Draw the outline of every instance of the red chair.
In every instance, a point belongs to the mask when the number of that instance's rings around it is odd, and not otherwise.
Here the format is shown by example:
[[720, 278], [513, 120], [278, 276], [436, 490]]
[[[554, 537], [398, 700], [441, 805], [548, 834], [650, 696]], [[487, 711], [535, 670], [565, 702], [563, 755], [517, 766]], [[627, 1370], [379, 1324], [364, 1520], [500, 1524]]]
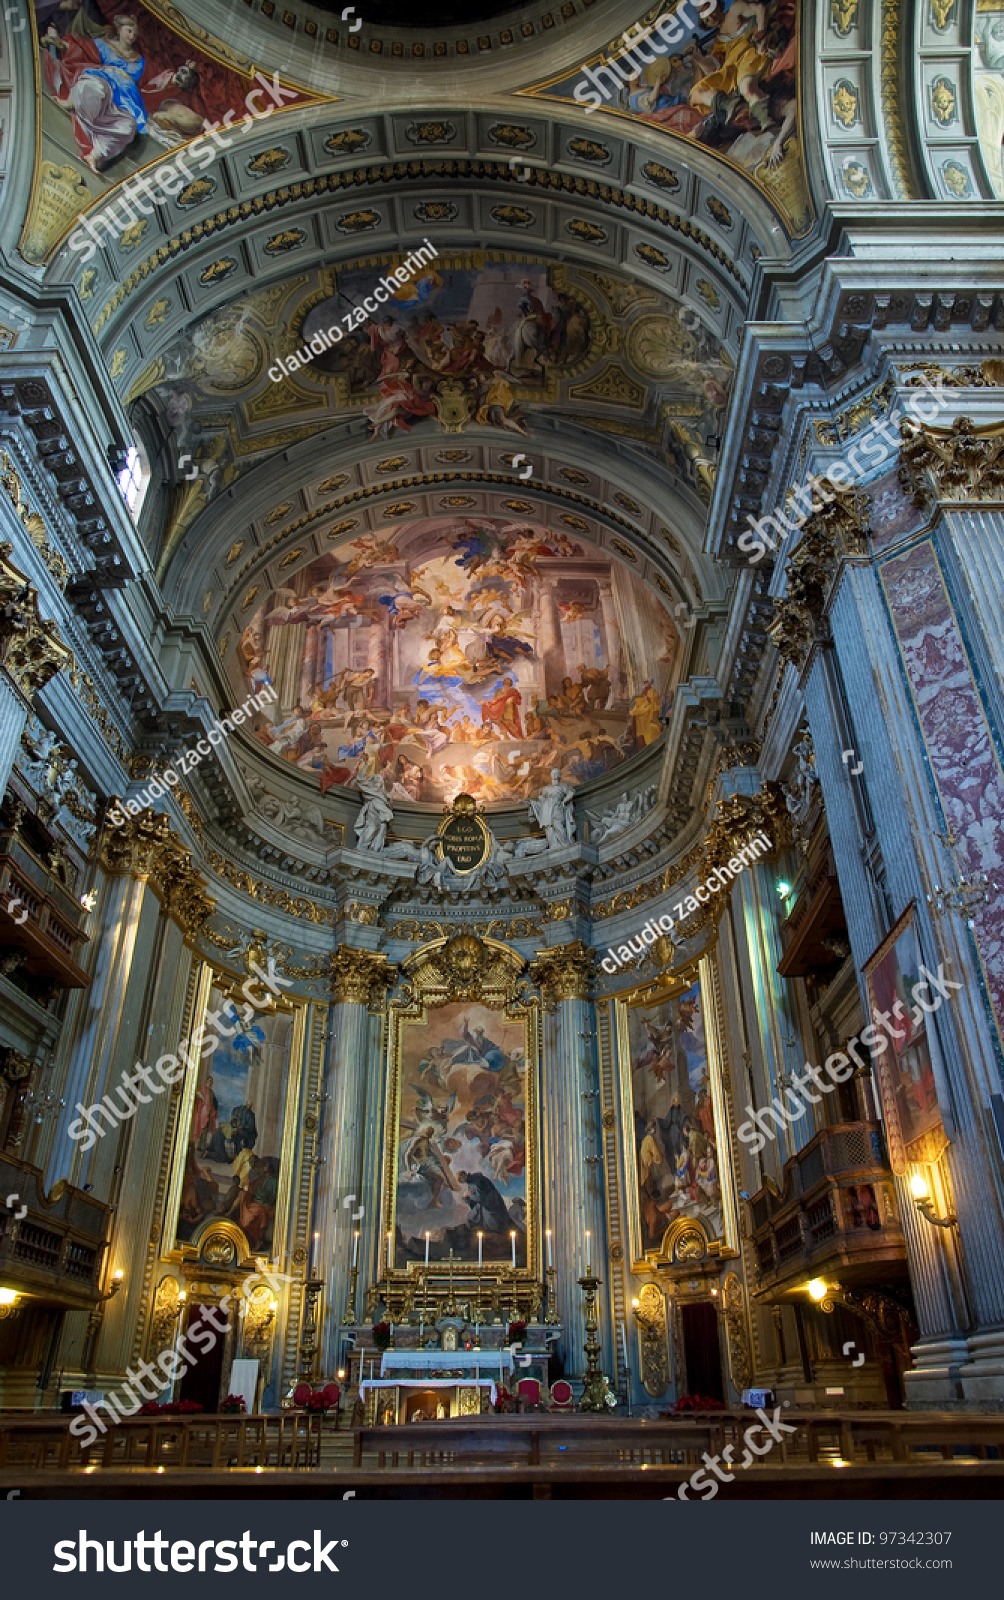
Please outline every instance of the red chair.
[[540, 1408], [542, 1398], [540, 1382], [536, 1379], [524, 1378], [519, 1380], [517, 1387], [517, 1394], [521, 1410], [525, 1407], [529, 1408]]
[[338, 1384], [334, 1382], [330, 1382], [323, 1387], [321, 1392], [324, 1399], [328, 1402], [331, 1407], [337, 1406], [340, 1396], [340, 1388]]
[[293, 1393], [293, 1401], [294, 1405], [301, 1407], [305, 1405], [312, 1392], [310, 1384], [302, 1381], [295, 1386]]
[[552, 1384], [550, 1393], [551, 1399], [551, 1409], [565, 1411], [574, 1409], [574, 1402], [571, 1387], [565, 1379], [558, 1379]]

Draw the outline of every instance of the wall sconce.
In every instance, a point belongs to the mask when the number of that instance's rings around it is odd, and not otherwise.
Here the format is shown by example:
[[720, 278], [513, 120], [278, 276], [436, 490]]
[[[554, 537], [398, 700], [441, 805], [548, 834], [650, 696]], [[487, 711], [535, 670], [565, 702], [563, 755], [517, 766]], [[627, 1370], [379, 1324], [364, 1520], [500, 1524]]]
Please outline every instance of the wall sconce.
[[950, 1228], [958, 1225], [956, 1216], [951, 1212], [944, 1218], [939, 1218], [936, 1214], [927, 1181], [919, 1172], [911, 1175], [910, 1188], [917, 1208], [930, 1224], [944, 1228]]
[[[806, 1290], [813, 1302], [825, 1313], [832, 1313], [834, 1305], [831, 1293], [831, 1288], [823, 1279], [815, 1278], [806, 1285]], [[839, 1287], [835, 1284], [832, 1288]]]
[[657, 1319], [645, 1313], [641, 1307], [638, 1297], [632, 1300], [632, 1311], [635, 1318], [642, 1330], [651, 1331], [657, 1328], [658, 1324]]
[[0, 1287], [0, 1321], [17, 1315], [18, 1310], [16, 1306], [17, 1296], [17, 1291], [8, 1287]]
[[107, 1301], [114, 1297], [122, 1287], [124, 1280], [124, 1273], [122, 1269], [116, 1269], [113, 1273], [111, 1278], [109, 1287], [107, 1291], [98, 1298], [102, 1301]]

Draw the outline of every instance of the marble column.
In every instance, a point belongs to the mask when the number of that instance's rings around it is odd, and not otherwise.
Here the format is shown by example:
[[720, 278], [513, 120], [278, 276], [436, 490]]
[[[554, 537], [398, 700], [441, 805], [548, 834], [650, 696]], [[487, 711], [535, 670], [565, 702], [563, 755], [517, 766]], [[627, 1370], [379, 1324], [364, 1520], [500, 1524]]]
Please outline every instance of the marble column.
[[355, 1233], [359, 1232], [358, 1255], [359, 1278], [355, 1301], [356, 1321], [363, 1320], [366, 1290], [381, 1263], [379, 1230], [380, 1214], [379, 1170], [375, 1181], [366, 1161], [367, 1148], [373, 1144], [367, 1088], [371, 1073], [370, 1041], [373, 1022], [371, 1008], [393, 981], [395, 970], [383, 955], [341, 944], [331, 958], [333, 1002], [329, 1016], [329, 1052], [321, 1152], [324, 1158], [311, 1232], [318, 1232], [318, 1274], [325, 1278], [322, 1372], [329, 1378], [338, 1367], [340, 1328], [345, 1328]]
[[27, 703], [6, 673], [0, 671], [0, 798], [6, 788], [19, 747], [21, 734], [27, 718], [28, 708]]
[[[610, 1282], [598, 1099], [582, 1097], [598, 1089], [595, 1013], [589, 996], [595, 955], [578, 941], [539, 952], [530, 974], [555, 1012], [546, 1019], [541, 1099], [543, 1230], [550, 1228], [566, 1378], [580, 1380], [586, 1368], [583, 1294], [577, 1283], [586, 1268], [586, 1232], [590, 1233], [590, 1262], [601, 1282], [599, 1293], [601, 1339], [609, 1326]], [[616, 1353], [609, 1348], [601, 1354], [600, 1371], [616, 1370]]]
[[621, 633], [617, 617], [617, 610], [611, 582], [607, 580], [599, 580], [598, 585], [611, 690], [614, 701], [625, 699], [627, 695], [624, 670]]
[[545, 578], [538, 588], [538, 655], [541, 665], [543, 699], [549, 699], [560, 692], [562, 678], [564, 674], [564, 656], [554, 578]]

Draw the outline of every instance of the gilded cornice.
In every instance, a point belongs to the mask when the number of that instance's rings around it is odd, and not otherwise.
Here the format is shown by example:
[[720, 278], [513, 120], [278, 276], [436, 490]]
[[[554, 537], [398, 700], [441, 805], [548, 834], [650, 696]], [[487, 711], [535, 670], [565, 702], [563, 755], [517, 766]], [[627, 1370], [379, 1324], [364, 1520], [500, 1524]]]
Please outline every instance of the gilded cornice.
[[419, 995], [423, 1004], [441, 1005], [457, 1001], [470, 1001], [490, 994], [501, 998], [504, 1004], [516, 1003], [523, 988], [519, 981], [525, 967], [525, 960], [516, 951], [494, 939], [482, 939], [467, 930], [438, 941], [408, 957], [402, 968], [408, 980], [404, 1003], [409, 1004]]
[[596, 952], [578, 940], [573, 942], [538, 952], [529, 970], [530, 980], [540, 988], [549, 1000], [560, 1001], [575, 999], [589, 1000], [596, 964]]
[[898, 198], [913, 198], [914, 193], [910, 180], [906, 141], [901, 110], [901, 100], [905, 82], [900, 48], [901, 30], [901, 0], [883, 0], [881, 9], [880, 82], [883, 119], [887, 136], [891, 171]]
[[[194, 866], [191, 854], [173, 834], [168, 816], [147, 808], [117, 827], [107, 826], [102, 834], [98, 854], [98, 863], [107, 875], [127, 875], [149, 883], [169, 914], [187, 934], [195, 934], [215, 912], [217, 902], [206, 893], [205, 881]], [[122, 800], [112, 799], [111, 808], [124, 806]]]
[[296, 917], [320, 925], [333, 925], [339, 914], [332, 908], [325, 908], [304, 897], [293, 897], [286, 889], [275, 888], [234, 864], [229, 858], [214, 850], [209, 850], [205, 858], [211, 870], [234, 888], [262, 904]]
[[925, 509], [938, 502], [983, 501], [1000, 502], [1004, 497], [1004, 421], [978, 427], [968, 417], [958, 417], [948, 429], [904, 424], [899, 473], [901, 483], [919, 508]]
[[398, 966], [389, 962], [386, 955], [340, 944], [328, 959], [334, 1002], [363, 1004], [369, 1006], [379, 1006], [385, 995], [385, 991], [394, 986], [398, 975]]
[[161, 246], [124, 278], [91, 325], [96, 336], [129, 296], [168, 260], [215, 234], [221, 234], [277, 208], [343, 190], [358, 193], [370, 185], [378, 186], [405, 179], [482, 180], [518, 185], [522, 200], [535, 188], [596, 200], [600, 204], [637, 214], [685, 236], [716, 260], [747, 294], [749, 288], [731, 256], [699, 227], [655, 202], [593, 179], [534, 168], [530, 179], [522, 182], [504, 161], [456, 159], [399, 161], [313, 177], [268, 191], [265, 195], [230, 206], [180, 232]]
[[11, 563], [12, 545], [0, 542], [0, 664], [24, 696], [29, 699], [43, 688], [60, 669], [70, 666], [73, 661], [72, 652], [63, 642], [56, 624], [40, 617], [37, 591], [20, 570]]
[[7, 451], [2, 450], [0, 478], [18, 516], [61, 591], [65, 589], [69, 576], [69, 567], [64, 559], [48, 540], [45, 521], [40, 512], [31, 510], [29, 503], [23, 497], [21, 479]]

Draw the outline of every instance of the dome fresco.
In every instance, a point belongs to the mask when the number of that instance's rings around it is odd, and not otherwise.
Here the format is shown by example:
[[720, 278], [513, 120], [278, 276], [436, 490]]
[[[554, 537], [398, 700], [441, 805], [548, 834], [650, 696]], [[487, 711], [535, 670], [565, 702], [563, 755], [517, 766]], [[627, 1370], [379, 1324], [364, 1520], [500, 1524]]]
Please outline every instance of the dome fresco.
[[463, 790], [487, 805], [518, 804], [539, 791], [555, 767], [573, 785], [601, 776], [659, 738], [665, 705], [678, 677], [679, 636], [663, 606], [639, 579], [603, 552], [569, 533], [536, 523], [472, 517], [427, 519], [365, 535], [300, 568], [256, 610], [230, 662], [235, 690], [274, 684], [278, 697], [257, 719], [254, 736], [274, 754], [321, 783], [321, 791], [381, 772], [394, 801], [450, 803]]

